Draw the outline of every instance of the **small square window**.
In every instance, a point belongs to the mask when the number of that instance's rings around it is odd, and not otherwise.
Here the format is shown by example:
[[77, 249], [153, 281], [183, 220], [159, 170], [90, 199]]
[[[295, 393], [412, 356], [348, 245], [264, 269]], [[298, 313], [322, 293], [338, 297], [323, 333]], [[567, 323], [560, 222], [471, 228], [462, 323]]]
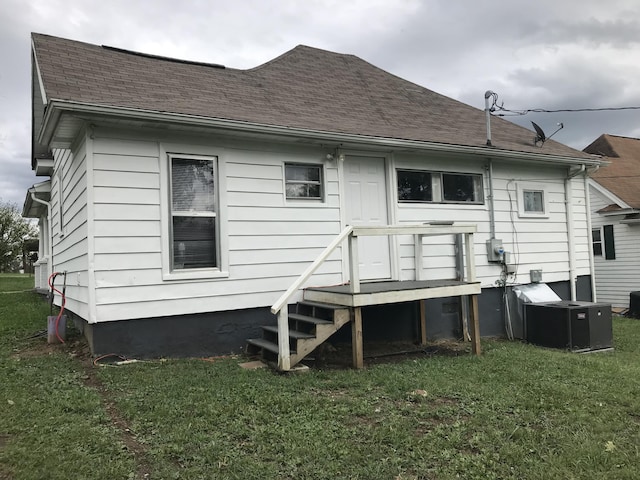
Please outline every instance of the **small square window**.
[[534, 213], [544, 213], [544, 191], [536, 190], [523, 190], [523, 197], [524, 211]]
[[525, 182], [521, 184], [517, 184], [517, 197], [518, 213], [520, 217], [541, 217], [545, 218], [549, 216], [549, 197], [546, 184], [532, 183]]
[[322, 188], [322, 167], [318, 165], [290, 164], [285, 164], [285, 187], [287, 199], [310, 199], [321, 200], [323, 195]]

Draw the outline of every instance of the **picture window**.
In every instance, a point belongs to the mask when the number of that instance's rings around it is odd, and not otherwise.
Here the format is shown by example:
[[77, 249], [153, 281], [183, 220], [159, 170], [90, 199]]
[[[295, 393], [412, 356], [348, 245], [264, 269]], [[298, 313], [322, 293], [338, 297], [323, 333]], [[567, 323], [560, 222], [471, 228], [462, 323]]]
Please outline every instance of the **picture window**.
[[422, 171], [416, 170], [397, 170], [398, 202], [438, 203], [462, 203], [483, 204], [483, 198], [482, 175]]

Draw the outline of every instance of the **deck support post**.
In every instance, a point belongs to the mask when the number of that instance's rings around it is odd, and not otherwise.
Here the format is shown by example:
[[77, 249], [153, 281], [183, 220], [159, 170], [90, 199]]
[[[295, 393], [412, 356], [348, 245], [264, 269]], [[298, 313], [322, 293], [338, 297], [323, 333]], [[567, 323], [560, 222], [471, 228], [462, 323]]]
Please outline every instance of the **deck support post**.
[[289, 371], [291, 368], [290, 352], [289, 337], [288, 312], [288, 305], [285, 305], [278, 313], [278, 369], [281, 371]]
[[420, 323], [421, 345], [423, 346], [427, 344], [426, 321], [426, 310], [425, 299], [419, 300], [420, 319]]
[[349, 259], [350, 289], [351, 293], [360, 293], [359, 261], [358, 250], [358, 236], [351, 234], [348, 238]]
[[471, 304], [470, 313], [470, 325], [471, 341], [472, 353], [476, 355], [481, 355], [480, 334], [479, 322], [478, 295], [470, 295]]
[[[470, 296], [470, 305], [469, 309], [470, 313], [470, 321], [469, 328], [471, 336], [472, 348], [472, 353], [479, 355], [481, 354], [480, 340], [479, 317], [478, 300], [476, 294]], [[474, 233], [465, 233], [466, 275], [467, 282], [476, 282], [475, 256], [474, 249]]]
[[362, 324], [362, 316], [361, 307], [355, 307], [353, 310], [354, 316], [352, 322], [352, 342], [353, 368], [360, 369], [364, 367], [363, 345]]

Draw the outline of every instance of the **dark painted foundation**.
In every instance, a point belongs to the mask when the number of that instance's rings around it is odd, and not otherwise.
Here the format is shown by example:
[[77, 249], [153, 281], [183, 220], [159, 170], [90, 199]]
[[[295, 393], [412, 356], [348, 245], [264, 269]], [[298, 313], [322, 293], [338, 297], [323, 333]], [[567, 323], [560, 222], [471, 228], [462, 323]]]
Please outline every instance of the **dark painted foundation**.
[[194, 357], [238, 353], [244, 350], [247, 339], [261, 336], [261, 326], [274, 324], [276, 318], [271, 313], [269, 307], [261, 308], [179, 316], [140, 319], [89, 324], [83, 321], [79, 327], [84, 334], [94, 355], [115, 354], [127, 357], [144, 358], [175, 357]]
[[[75, 325], [85, 334], [93, 355], [115, 354], [130, 357], [141, 358], [209, 356], [244, 352], [247, 338], [261, 337], [261, 326], [276, 324], [276, 318], [267, 307], [251, 309], [179, 316], [151, 318], [90, 324], [74, 316]], [[363, 307], [363, 342], [417, 342], [419, 338], [419, 302], [402, 303], [368, 307]], [[430, 340], [462, 338], [460, 301], [458, 297], [425, 300], [427, 336]], [[503, 290], [498, 288], [486, 288], [479, 297], [480, 332], [483, 337], [500, 337], [505, 336]], [[590, 276], [578, 277], [577, 286], [577, 300], [592, 301]], [[568, 282], [557, 282], [547, 284], [564, 300], [570, 299], [570, 287]], [[336, 343], [350, 342], [351, 330], [347, 324], [329, 340]]]

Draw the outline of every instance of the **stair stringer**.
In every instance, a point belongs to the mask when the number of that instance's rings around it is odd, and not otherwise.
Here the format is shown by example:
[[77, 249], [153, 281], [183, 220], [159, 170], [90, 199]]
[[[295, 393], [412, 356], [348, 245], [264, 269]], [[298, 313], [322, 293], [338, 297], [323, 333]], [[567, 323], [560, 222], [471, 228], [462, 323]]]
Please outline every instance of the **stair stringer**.
[[315, 338], [303, 339], [298, 339], [296, 346], [296, 353], [290, 356], [291, 368], [300, 362], [335, 333], [343, 326], [351, 321], [351, 313], [349, 308], [338, 309], [333, 312], [333, 323], [329, 324], [316, 326]]

